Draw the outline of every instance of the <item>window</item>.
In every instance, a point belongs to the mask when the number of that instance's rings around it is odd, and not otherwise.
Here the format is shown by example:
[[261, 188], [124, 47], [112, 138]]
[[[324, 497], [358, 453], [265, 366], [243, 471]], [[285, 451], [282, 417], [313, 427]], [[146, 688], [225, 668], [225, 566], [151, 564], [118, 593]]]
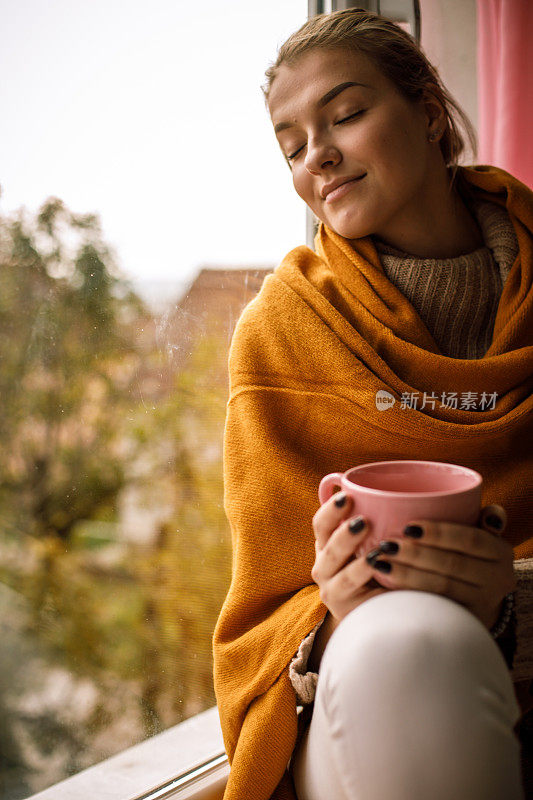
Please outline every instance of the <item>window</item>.
[[248, 2], [190, 4], [168, 0], [124, 4], [102, 0], [43, 4], [27, 0], [4, 11], [0, 46], [3, 72], [11, 77], [3, 88], [5, 169], [3, 173], [0, 221], [0, 376], [2, 407], [0, 450], [0, 619], [3, 631], [0, 676], [1, 797], [9, 800], [26, 797], [214, 706], [210, 636], [230, 579], [230, 548], [222, 496], [222, 435], [227, 393], [226, 360], [231, 333], [240, 311], [286, 252], [304, 241], [305, 214], [272, 134], [259, 86], [280, 41], [307, 18], [305, 0], [275, 0], [263, 16]]

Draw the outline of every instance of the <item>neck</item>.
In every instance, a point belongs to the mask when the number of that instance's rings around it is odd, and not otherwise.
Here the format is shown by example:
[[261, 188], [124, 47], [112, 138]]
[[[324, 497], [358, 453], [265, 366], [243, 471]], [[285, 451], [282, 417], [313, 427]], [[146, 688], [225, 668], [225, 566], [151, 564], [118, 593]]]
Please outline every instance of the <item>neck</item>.
[[406, 213], [383, 232], [376, 231], [375, 238], [401, 251], [420, 258], [444, 259], [456, 257], [473, 251], [483, 246], [484, 242], [481, 230], [455, 186], [450, 190], [450, 177], [445, 167], [429, 190], [416, 198], [413, 204], [413, 209], [405, 209]]

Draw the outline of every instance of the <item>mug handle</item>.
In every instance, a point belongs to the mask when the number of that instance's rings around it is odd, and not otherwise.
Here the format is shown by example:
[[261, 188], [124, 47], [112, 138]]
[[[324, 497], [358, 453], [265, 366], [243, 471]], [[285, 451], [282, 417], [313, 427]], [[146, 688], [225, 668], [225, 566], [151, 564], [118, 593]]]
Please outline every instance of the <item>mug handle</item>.
[[319, 498], [321, 505], [331, 498], [334, 492], [334, 487], [337, 486], [342, 487], [342, 482], [343, 474], [336, 472], [327, 475], [320, 481], [318, 492]]

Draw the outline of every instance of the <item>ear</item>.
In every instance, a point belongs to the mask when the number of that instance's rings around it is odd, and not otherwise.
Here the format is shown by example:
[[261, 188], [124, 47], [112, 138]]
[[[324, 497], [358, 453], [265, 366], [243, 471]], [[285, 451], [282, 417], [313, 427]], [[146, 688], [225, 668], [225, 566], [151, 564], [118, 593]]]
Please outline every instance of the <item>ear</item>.
[[445, 130], [447, 121], [444, 107], [438, 97], [431, 84], [428, 84], [423, 91], [421, 101], [427, 121], [427, 134], [442, 132]]

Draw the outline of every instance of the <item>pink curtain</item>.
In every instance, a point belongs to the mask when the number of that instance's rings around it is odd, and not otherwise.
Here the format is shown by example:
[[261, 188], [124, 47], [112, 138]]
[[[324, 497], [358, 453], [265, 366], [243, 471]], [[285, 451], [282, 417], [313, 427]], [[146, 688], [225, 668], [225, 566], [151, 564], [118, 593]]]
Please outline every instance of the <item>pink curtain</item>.
[[479, 144], [478, 163], [497, 166], [509, 172], [533, 189], [533, 0], [477, 0], [477, 33], [478, 39], [477, 62], [479, 130]]

